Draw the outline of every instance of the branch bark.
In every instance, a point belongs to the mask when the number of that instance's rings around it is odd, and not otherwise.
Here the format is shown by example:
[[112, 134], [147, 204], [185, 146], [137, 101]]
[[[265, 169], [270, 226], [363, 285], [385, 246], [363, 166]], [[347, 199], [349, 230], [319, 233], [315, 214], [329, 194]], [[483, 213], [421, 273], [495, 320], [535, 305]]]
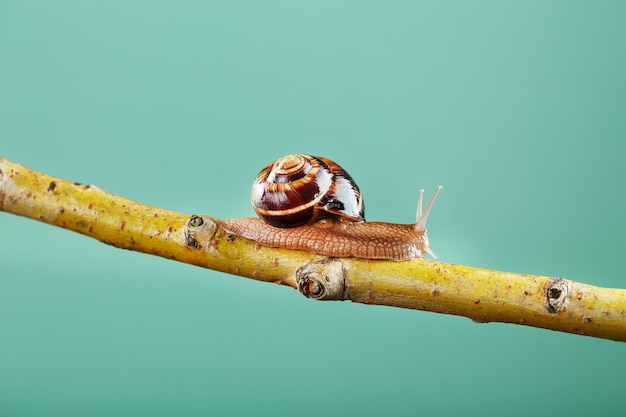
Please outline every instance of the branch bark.
[[70, 182], [33, 170], [0, 157], [0, 210], [38, 220], [84, 234], [117, 247], [148, 253], [215, 270], [259, 280], [291, 286], [310, 298], [321, 300], [349, 300], [360, 303], [392, 306], [465, 316], [477, 322], [506, 322], [626, 342], [626, 290], [597, 287], [564, 279], [496, 271], [426, 260], [403, 261], [371, 260], [356, 258], [330, 258], [301, 251], [263, 247], [254, 242], [228, 233], [222, 226], [222, 221], [205, 215], [188, 215], [146, 205], [106, 192], [94, 186]]

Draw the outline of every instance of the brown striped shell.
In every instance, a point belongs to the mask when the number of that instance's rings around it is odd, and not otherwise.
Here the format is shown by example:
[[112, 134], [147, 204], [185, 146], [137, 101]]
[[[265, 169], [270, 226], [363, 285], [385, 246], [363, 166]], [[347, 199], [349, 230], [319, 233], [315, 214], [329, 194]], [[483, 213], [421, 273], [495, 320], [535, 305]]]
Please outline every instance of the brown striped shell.
[[289, 154], [267, 165], [258, 175], [253, 185], [251, 195], [252, 204], [258, 216], [270, 225], [283, 228], [300, 226], [326, 218], [338, 218], [353, 222], [361, 222], [365, 220], [362, 196], [358, 187], [350, 175], [337, 164], [329, 159], [301, 154]]

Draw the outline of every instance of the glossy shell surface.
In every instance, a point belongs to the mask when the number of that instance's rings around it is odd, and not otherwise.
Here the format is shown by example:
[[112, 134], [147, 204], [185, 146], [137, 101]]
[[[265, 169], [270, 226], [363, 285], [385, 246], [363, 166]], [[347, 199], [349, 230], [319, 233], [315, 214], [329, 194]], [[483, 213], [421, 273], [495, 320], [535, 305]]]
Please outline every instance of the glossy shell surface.
[[365, 221], [362, 195], [352, 177], [337, 164], [325, 158], [299, 154], [291, 154], [270, 163], [259, 173], [252, 187], [251, 200], [257, 215], [269, 224], [276, 227], [295, 227], [329, 217], [355, 222]]

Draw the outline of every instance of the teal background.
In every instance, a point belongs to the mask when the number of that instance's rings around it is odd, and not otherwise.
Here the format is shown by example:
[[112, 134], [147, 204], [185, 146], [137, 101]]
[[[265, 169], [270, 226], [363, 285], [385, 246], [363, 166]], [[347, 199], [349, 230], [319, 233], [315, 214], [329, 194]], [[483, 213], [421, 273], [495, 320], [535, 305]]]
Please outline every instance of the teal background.
[[[269, 161], [294, 151], [334, 158], [356, 178], [365, 195], [368, 220], [412, 222], [419, 189], [445, 185], [429, 221], [432, 248], [443, 261], [510, 271], [563, 277], [601, 286], [626, 288], [623, 270], [625, 243], [624, 200], [626, 113], [626, 3], [622, 1], [314, 1], [0, 1], [0, 155], [40, 171], [101, 188], [143, 202], [187, 213], [200, 212], [223, 218], [252, 215], [248, 191], [255, 174]], [[392, 415], [623, 416], [626, 344], [507, 324], [476, 324], [465, 318], [346, 302], [322, 303], [303, 298], [296, 291], [107, 246], [84, 236], [0, 212], [0, 416], [21, 416]]]

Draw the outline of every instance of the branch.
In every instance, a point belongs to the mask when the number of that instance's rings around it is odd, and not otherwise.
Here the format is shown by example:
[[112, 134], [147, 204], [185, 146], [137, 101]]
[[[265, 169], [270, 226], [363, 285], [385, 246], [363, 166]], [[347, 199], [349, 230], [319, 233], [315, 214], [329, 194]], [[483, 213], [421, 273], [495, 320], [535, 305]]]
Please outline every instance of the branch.
[[307, 297], [322, 300], [349, 300], [360, 303], [392, 306], [465, 316], [477, 322], [506, 322], [626, 342], [626, 290], [602, 288], [559, 278], [502, 272], [426, 260], [403, 261], [371, 260], [356, 258], [330, 258], [301, 251], [263, 247], [254, 242], [228, 233], [222, 226], [222, 221], [203, 215], [187, 215], [138, 203], [101, 190], [94, 186], [70, 182], [41, 173], [0, 158], [0, 210], [38, 220], [90, 236], [113, 246], [148, 253], [215, 270], [263, 281], [273, 282], [294, 287]]

